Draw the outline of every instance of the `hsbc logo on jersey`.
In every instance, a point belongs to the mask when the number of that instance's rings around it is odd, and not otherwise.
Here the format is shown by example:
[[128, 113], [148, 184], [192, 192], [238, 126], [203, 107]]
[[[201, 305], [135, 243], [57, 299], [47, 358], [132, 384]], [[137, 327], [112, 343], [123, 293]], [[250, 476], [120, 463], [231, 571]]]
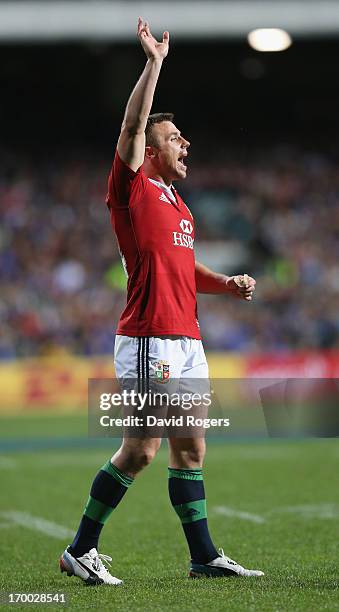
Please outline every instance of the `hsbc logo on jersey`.
[[188, 220], [182, 219], [179, 225], [182, 231], [183, 232], [173, 232], [173, 242], [174, 246], [181, 246], [187, 248], [194, 249], [194, 240], [191, 235], [193, 231], [192, 223]]
[[188, 234], [192, 234], [193, 230], [193, 228], [191, 222], [187, 220], [183, 219], [182, 219], [180, 223], [180, 228], [181, 226], [182, 231]]

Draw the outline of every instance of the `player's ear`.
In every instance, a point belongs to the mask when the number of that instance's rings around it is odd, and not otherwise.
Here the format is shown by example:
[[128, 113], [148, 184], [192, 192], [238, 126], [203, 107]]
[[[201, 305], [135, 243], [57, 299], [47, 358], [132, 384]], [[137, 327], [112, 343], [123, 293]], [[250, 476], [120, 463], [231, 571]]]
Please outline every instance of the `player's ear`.
[[149, 159], [151, 160], [155, 158], [157, 154], [155, 148], [151, 146], [146, 146], [145, 149], [145, 159]]

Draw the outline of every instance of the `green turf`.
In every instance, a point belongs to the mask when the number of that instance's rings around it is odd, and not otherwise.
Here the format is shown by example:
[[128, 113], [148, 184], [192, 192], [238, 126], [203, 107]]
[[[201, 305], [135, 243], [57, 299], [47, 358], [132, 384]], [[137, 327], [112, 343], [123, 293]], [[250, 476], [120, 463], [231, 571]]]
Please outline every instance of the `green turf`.
[[83, 413], [67, 414], [61, 415], [57, 412], [49, 409], [47, 413], [37, 412], [27, 414], [23, 413], [15, 417], [7, 415], [0, 418], [0, 442], [9, 438], [30, 437], [37, 437], [54, 438], [58, 436], [87, 436], [87, 415]]
[[[160, 611], [164, 610], [189, 611], [258, 611], [339, 610], [338, 567], [338, 537], [339, 495], [337, 484], [339, 450], [337, 440], [318, 440], [301, 442], [273, 441], [262, 443], [209, 444], [205, 470], [210, 529], [216, 544], [223, 547], [230, 556], [247, 566], [264, 570], [266, 575], [260, 579], [214, 579], [192, 580], [187, 579], [188, 555], [179, 520], [170, 506], [167, 493], [167, 454], [165, 445], [152, 465], [137, 479], [104, 529], [101, 546], [102, 552], [113, 555], [113, 573], [125, 580], [124, 586], [116, 588], [104, 587], [87, 588], [78, 580], [61, 575], [58, 570], [58, 557], [69, 540], [58, 540], [23, 527], [9, 525], [0, 517], [1, 554], [0, 559], [0, 590], [13, 590], [17, 592], [66, 592], [71, 609]], [[66, 446], [58, 450], [8, 453], [0, 459], [1, 496], [0, 511], [20, 511], [49, 520], [71, 529], [76, 529], [92, 478], [108, 456], [107, 449], [72, 449]], [[266, 522], [255, 523], [235, 517], [219, 516], [215, 509], [219, 505], [261, 516]], [[49, 422], [60, 436], [74, 435], [74, 418], [64, 415]], [[35, 420], [35, 435], [48, 433], [46, 419]], [[7, 419], [6, 432], [18, 436], [18, 427]], [[309, 511], [296, 512], [286, 507], [310, 505]], [[31, 606], [27, 609], [59, 610], [60, 606]]]

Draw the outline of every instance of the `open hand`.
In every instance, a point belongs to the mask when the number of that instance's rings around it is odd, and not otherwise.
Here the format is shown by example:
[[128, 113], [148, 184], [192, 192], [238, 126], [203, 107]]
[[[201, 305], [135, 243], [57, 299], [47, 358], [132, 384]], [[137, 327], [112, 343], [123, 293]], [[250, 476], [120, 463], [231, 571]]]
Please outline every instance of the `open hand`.
[[158, 42], [152, 35], [147, 21], [144, 22], [140, 16], [138, 19], [137, 34], [139, 39], [148, 59], [159, 59], [163, 60], [167, 56], [169, 48], [169, 32], [167, 31], [164, 32], [162, 42]]
[[243, 275], [232, 276], [227, 279], [227, 287], [230, 293], [236, 297], [238, 297], [247, 301], [252, 301], [252, 296], [255, 290], [256, 280], [246, 274]]

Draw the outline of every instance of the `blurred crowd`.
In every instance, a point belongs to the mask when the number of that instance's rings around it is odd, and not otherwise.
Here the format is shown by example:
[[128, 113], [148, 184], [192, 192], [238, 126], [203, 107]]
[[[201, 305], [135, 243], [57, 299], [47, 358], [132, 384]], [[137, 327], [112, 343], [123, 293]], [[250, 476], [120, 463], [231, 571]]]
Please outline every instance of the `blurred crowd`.
[[[198, 300], [200, 326], [207, 349], [262, 352], [309, 348], [333, 348], [339, 346], [339, 162], [328, 155], [303, 151], [290, 147], [274, 147], [242, 153], [221, 151], [208, 161], [192, 161], [188, 179], [178, 187], [195, 216], [200, 259], [208, 261], [211, 250], [218, 270], [230, 274], [247, 272], [257, 279], [256, 297], [251, 304], [226, 296], [201, 296]], [[106, 186], [110, 160], [78, 153], [65, 157], [51, 156], [31, 158], [5, 152], [0, 170], [0, 318], [1, 322], [0, 359], [69, 352], [88, 355], [112, 353], [114, 334], [119, 316], [124, 306], [126, 281], [105, 204]]]

